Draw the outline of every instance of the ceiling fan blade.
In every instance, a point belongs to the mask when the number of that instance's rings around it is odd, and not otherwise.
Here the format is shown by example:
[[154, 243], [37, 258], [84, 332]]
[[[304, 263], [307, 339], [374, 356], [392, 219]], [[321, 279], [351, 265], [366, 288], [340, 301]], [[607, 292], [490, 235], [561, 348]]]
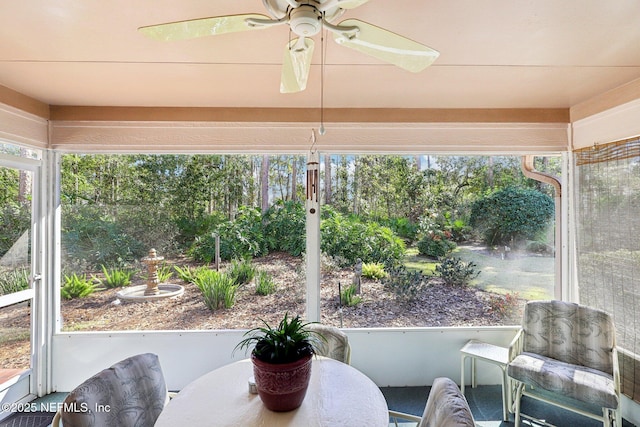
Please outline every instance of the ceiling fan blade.
[[335, 41], [340, 44], [412, 72], [417, 72], [421, 71], [433, 63], [439, 57], [439, 52], [427, 46], [387, 30], [356, 19], [348, 19], [340, 23], [336, 28], [347, 27], [357, 27], [358, 31], [350, 38], [344, 33], [333, 31]]
[[271, 19], [265, 15], [257, 14], [243, 14], [241, 15], [233, 15], [205, 18], [174, 22], [141, 27], [137, 31], [151, 38], [163, 41], [167, 41], [182, 40], [214, 35], [257, 29], [267, 28], [267, 26], [257, 25], [248, 25], [247, 19], [267, 20]]
[[314, 45], [313, 39], [301, 37], [303, 38], [297, 38], [291, 41], [286, 45], [282, 69], [280, 93], [291, 93], [303, 91], [306, 87], [308, 77], [310, 69]]

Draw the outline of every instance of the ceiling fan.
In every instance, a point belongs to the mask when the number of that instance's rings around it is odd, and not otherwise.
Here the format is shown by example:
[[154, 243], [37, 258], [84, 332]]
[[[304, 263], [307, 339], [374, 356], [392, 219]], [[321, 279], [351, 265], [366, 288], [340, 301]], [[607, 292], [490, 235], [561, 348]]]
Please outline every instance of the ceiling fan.
[[263, 4], [271, 17], [259, 14], [247, 14], [220, 16], [173, 22], [141, 27], [137, 30], [146, 36], [163, 41], [181, 40], [243, 31], [264, 29], [279, 25], [288, 24], [291, 32], [299, 37], [287, 42], [283, 62], [280, 91], [285, 94], [305, 90], [309, 73], [314, 45], [313, 36], [325, 29], [331, 32], [336, 43], [363, 53], [412, 72], [419, 72], [433, 63], [439, 57], [439, 52], [412, 40], [366, 22], [355, 19], [348, 19], [336, 24], [332, 24], [348, 9], [355, 9], [369, 0], [263, 0]]

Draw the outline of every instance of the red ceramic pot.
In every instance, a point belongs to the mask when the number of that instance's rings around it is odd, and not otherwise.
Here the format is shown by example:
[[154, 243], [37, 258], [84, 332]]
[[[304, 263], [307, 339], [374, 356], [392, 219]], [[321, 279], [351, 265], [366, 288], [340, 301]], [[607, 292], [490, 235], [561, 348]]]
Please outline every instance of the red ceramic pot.
[[291, 411], [299, 407], [304, 400], [309, 383], [311, 374], [312, 355], [307, 356], [297, 361], [283, 364], [276, 364], [264, 362], [252, 355], [253, 368], [256, 386], [259, 395], [265, 406], [272, 411], [281, 412]]

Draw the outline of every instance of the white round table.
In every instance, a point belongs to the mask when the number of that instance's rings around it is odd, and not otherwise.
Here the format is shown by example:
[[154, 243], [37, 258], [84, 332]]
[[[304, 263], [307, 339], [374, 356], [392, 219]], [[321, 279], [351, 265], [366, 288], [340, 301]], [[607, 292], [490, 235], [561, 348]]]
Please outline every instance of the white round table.
[[265, 408], [259, 396], [249, 393], [248, 380], [253, 374], [252, 362], [248, 359], [230, 364], [210, 372], [190, 383], [171, 400], [160, 415], [155, 425], [157, 427], [187, 426], [192, 427], [254, 427], [287, 427], [388, 427], [389, 423], [388, 408], [384, 397], [379, 389], [368, 377], [349, 365], [328, 358], [313, 358], [312, 371], [309, 388], [302, 404], [298, 409], [288, 412], [273, 412]]

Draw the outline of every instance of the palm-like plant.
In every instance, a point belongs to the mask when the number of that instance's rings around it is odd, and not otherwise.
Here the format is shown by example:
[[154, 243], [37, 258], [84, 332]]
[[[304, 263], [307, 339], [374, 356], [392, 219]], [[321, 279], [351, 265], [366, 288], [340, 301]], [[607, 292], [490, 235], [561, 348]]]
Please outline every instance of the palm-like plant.
[[253, 328], [244, 334], [245, 338], [237, 345], [235, 349], [247, 349], [253, 345], [252, 355], [264, 362], [278, 364], [289, 363], [311, 355], [315, 354], [319, 345], [324, 338], [321, 334], [308, 329], [307, 325], [316, 322], [303, 322], [299, 316], [291, 317], [286, 312], [284, 317], [275, 329], [262, 319], [264, 326]]

